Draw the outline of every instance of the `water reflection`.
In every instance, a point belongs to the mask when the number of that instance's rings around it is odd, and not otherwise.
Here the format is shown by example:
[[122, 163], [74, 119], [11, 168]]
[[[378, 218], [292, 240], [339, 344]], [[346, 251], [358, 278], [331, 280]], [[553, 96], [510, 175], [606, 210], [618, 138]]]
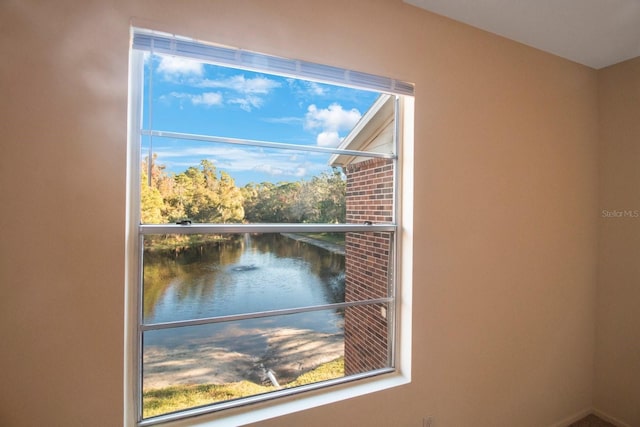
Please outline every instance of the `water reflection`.
[[251, 235], [245, 234], [228, 241], [200, 245], [177, 251], [159, 251], [149, 247], [144, 253], [144, 323], [164, 322], [286, 308], [332, 303], [344, 301], [344, 256], [277, 234]]

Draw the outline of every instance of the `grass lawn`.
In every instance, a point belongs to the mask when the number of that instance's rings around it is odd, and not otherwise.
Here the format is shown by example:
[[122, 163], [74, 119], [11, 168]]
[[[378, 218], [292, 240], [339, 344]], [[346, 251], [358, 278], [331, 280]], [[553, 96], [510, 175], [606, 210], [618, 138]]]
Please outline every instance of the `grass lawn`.
[[329, 233], [325, 232], [323, 233], [298, 233], [298, 234], [314, 239], [326, 242], [343, 246], [345, 245], [345, 233]]
[[[241, 381], [235, 383], [174, 386], [161, 389], [150, 390], [143, 393], [143, 417], [146, 418], [195, 407], [269, 392], [277, 389], [272, 386], [264, 386], [247, 381]], [[341, 357], [335, 360], [319, 366], [313, 370], [301, 375], [295, 380], [283, 386], [283, 388], [289, 388], [336, 378], [344, 376], [344, 359]]]

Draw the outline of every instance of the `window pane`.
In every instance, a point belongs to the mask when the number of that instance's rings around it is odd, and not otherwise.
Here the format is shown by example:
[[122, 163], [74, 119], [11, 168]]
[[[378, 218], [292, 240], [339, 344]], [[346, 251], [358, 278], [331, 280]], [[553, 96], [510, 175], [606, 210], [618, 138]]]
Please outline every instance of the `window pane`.
[[332, 166], [332, 154], [199, 142], [195, 142], [191, 150], [182, 150], [184, 141], [165, 138], [155, 138], [152, 160], [149, 164], [148, 148], [142, 150], [141, 177], [141, 221], [145, 224], [167, 224], [187, 219], [195, 223], [337, 223], [392, 222], [395, 166], [392, 159], [362, 157], [344, 168]]
[[393, 330], [393, 326], [390, 321], [393, 317], [393, 313], [389, 312], [389, 304], [373, 304], [369, 305], [349, 307], [345, 309], [344, 318], [345, 370], [345, 375], [351, 375], [386, 368], [392, 367], [391, 348], [391, 338], [390, 334]]
[[346, 234], [346, 271], [345, 298], [346, 302], [383, 298], [389, 296], [391, 287], [390, 276], [392, 269], [392, 263], [393, 233], [387, 232], [351, 232]]
[[158, 130], [222, 136], [246, 139], [263, 140], [309, 146], [337, 146], [352, 129], [379, 96], [377, 92], [350, 88], [264, 73], [213, 65], [191, 59], [160, 55], [147, 56], [145, 64], [145, 87], [143, 128]]
[[149, 150], [146, 146], [142, 148], [141, 181], [141, 223], [172, 223], [186, 219], [199, 223], [346, 223], [346, 197], [347, 179], [341, 168], [331, 166], [332, 154], [215, 143], [188, 141], [188, 148], [184, 140], [154, 137], [151, 164], [149, 164]]
[[394, 222], [394, 200], [395, 186], [394, 182], [395, 166], [393, 160], [377, 158], [349, 164], [345, 169], [347, 185], [346, 194], [346, 223], [361, 223], [366, 222], [377, 223]]
[[153, 323], [192, 319], [345, 302], [345, 280], [344, 233], [286, 234], [273, 233], [257, 234], [246, 233], [237, 235], [188, 235], [144, 236], [144, 323]]
[[315, 312], [156, 331], [145, 332], [143, 340], [143, 418], [193, 407], [227, 401], [336, 378], [344, 377], [344, 343], [342, 322], [335, 322], [336, 317], [342, 319], [343, 314], [332, 310]]

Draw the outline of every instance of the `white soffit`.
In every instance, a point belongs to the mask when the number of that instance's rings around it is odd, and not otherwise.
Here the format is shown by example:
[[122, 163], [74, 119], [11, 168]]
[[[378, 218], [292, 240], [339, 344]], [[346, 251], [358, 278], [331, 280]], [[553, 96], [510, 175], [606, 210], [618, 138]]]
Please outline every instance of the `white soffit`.
[[640, 0], [403, 0], [407, 3], [487, 31], [597, 69], [640, 56]]

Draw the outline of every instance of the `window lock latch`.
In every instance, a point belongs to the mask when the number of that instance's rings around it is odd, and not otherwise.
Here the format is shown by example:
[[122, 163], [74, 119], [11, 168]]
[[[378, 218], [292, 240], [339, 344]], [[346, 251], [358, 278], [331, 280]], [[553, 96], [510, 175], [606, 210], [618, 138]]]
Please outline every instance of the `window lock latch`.
[[175, 223], [178, 225], [191, 225], [192, 223], [192, 221], [187, 219], [188, 220], [182, 220]]

